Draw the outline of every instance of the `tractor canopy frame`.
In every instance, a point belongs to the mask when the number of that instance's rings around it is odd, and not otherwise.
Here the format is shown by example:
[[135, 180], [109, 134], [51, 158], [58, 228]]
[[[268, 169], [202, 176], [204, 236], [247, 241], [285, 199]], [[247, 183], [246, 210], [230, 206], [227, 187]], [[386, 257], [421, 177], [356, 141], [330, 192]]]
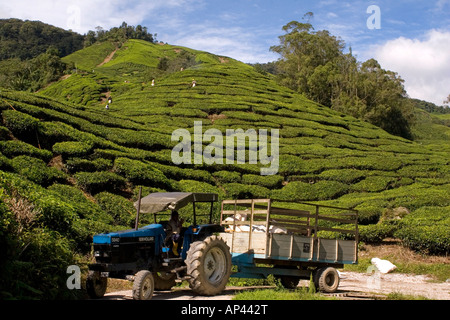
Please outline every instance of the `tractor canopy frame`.
[[196, 220], [197, 216], [205, 216], [196, 213], [195, 206], [197, 202], [205, 203], [210, 201], [211, 205], [209, 214], [209, 223], [212, 223], [213, 208], [214, 202], [218, 202], [218, 195], [213, 193], [202, 193], [180, 192], [152, 193], [141, 199], [141, 188], [139, 191], [139, 199], [133, 204], [137, 209], [135, 228], [137, 231], [140, 213], [151, 213], [155, 215], [155, 223], [156, 221], [156, 213], [169, 210], [178, 210], [186, 206], [192, 202], [193, 206], [194, 225], [198, 224]]

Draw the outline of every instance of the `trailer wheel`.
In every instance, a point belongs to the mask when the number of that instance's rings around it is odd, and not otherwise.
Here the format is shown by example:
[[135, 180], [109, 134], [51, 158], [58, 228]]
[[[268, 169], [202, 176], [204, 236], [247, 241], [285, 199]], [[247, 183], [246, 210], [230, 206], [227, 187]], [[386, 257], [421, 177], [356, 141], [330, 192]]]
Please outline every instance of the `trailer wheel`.
[[191, 277], [188, 281], [191, 289], [198, 294], [210, 296], [218, 294], [224, 290], [231, 273], [231, 258], [230, 249], [222, 238], [215, 235], [207, 237], [204, 241], [197, 241], [191, 244], [189, 251], [187, 253], [187, 258], [185, 262], [187, 266], [187, 274]]
[[152, 297], [154, 289], [154, 279], [151, 272], [146, 270], [141, 270], [136, 274], [133, 285], [132, 294], [134, 300], [150, 300]]
[[88, 294], [91, 299], [98, 299], [103, 297], [106, 291], [107, 287], [107, 278], [105, 277], [101, 277], [100, 272], [96, 271], [89, 271], [89, 273], [86, 282], [86, 289]]
[[317, 270], [314, 278], [314, 282], [316, 287], [319, 291], [329, 293], [335, 293], [339, 285], [339, 275], [336, 269], [332, 267], [324, 267], [326, 268], [321, 268]]
[[154, 283], [154, 289], [159, 291], [170, 290], [176, 283], [176, 274], [171, 273], [167, 272], [155, 272], [153, 273]]

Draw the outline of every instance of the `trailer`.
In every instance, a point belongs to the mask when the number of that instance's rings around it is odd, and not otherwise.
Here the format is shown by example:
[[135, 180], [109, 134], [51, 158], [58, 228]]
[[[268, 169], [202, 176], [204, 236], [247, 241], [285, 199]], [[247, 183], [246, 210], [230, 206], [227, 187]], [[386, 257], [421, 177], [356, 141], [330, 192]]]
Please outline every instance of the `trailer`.
[[238, 269], [230, 276], [241, 278], [256, 278], [263, 279], [272, 273], [286, 288], [293, 288], [297, 286], [300, 279], [312, 279], [317, 289], [323, 292], [332, 293], [336, 291], [339, 285], [339, 274], [336, 269], [341, 268], [346, 264], [358, 264], [358, 212], [352, 209], [301, 202], [291, 205], [296, 209], [289, 208], [273, 207], [271, 199], [250, 199], [248, 200], [222, 200], [220, 223], [226, 231], [219, 234], [230, 248], [232, 259], [232, 265]]

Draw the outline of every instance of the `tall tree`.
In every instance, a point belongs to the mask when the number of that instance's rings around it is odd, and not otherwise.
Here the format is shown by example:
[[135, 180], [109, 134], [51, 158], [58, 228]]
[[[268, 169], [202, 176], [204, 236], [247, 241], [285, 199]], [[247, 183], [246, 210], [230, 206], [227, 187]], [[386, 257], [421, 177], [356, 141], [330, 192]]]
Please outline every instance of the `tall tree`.
[[406, 98], [406, 93], [403, 86], [403, 81], [396, 73], [382, 69], [377, 60], [371, 59], [363, 63], [358, 62], [351, 52], [344, 54], [345, 42], [325, 30], [315, 31], [309, 20], [313, 15], [309, 12], [307, 22], [292, 21], [283, 27], [285, 34], [279, 37], [280, 45], [271, 47], [271, 51], [278, 53], [282, 56], [278, 61], [278, 67], [281, 71], [278, 76], [280, 83], [303, 94], [310, 99], [316, 102], [342, 112], [370, 122], [384, 129], [390, 133], [410, 138], [409, 127], [413, 120], [412, 105]]
[[309, 94], [309, 89], [308, 80], [317, 67], [326, 65], [329, 62], [339, 57], [341, 52], [345, 45], [342, 40], [330, 35], [329, 31], [321, 31], [315, 32], [313, 27], [309, 22], [303, 23], [292, 21], [284, 26], [282, 30], [287, 33], [279, 37], [280, 41], [280, 45], [271, 47], [271, 51], [278, 53], [282, 56], [279, 62], [280, 67], [283, 71], [280, 77], [280, 82], [294, 90], [304, 93]]

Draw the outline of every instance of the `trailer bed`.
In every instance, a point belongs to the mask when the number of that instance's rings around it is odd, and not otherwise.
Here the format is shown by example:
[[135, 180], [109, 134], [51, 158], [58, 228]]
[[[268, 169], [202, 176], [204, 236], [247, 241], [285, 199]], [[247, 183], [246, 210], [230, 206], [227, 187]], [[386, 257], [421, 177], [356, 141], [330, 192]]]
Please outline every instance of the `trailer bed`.
[[[297, 203], [306, 209], [290, 209], [273, 207], [270, 199], [252, 199], [250, 200], [226, 200], [222, 201], [221, 223], [225, 228], [226, 232], [220, 234], [229, 246], [236, 265], [259, 263], [301, 265], [329, 265], [340, 266], [346, 264], [356, 264], [358, 260], [358, 218], [356, 210], [305, 203]], [[344, 234], [350, 240], [342, 239]], [[326, 238], [318, 235], [326, 235]]]

